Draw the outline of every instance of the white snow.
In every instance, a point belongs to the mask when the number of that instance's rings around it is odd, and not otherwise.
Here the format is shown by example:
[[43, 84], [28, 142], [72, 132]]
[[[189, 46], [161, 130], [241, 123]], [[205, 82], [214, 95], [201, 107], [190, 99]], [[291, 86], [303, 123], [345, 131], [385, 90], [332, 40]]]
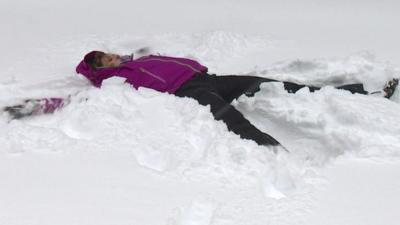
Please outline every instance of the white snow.
[[[335, 89], [331, 86], [362, 81], [368, 91], [380, 90], [388, 79], [400, 76], [399, 33], [397, 27], [399, 3], [395, 1], [275, 1], [192, 1], [125, 1], [101, 2], [92, 0], [44, 1], [37, 2], [2, 0], [0, 4], [0, 17], [2, 26], [0, 64], [0, 107], [17, 103], [26, 98], [73, 96], [71, 104], [54, 114], [10, 121], [4, 113], [0, 118], [0, 225], [115, 225], [245, 225], [342, 224], [385, 225], [398, 224], [400, 216], [397, 212], [400, 193], [400, 94], [398, 90], [390, 101], [379, 96], [366, 96]], [[148, 45], [152, 53], [193, 58], [208, 66], [211, 73], [224, 74], [249, 74], [325, 87], [314, 94], [305, 88], [294, 94], [285, 93], [280, 83], [262, 84], [261, 91], [251, 98], [243, 96], [233, 103], [255, 126], [279, 139], [290, 152], [259, 146], [228, 131], [224, 123], [215, 120], [207, 107], [201, 106], [193, 99], [177, 97], [143, 88], [136, 90], [119, 78], [108, 79], [101, 89], [94, 88], [82, 77], [75, 74], [75, 67], [85, 53], [95, 48], [126, 54]]]

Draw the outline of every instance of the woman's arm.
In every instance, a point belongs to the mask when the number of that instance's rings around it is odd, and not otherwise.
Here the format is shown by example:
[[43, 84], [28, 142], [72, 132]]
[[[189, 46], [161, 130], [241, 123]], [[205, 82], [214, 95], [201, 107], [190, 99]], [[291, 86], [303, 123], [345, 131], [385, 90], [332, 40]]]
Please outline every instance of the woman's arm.
[[25, 117], [37, 115], [48, 114], [52, 113], [59, 109], [60, 109], [70, 103], [70, 97], [64, 98], [58, 98], [53, 98], [31, 99], [27, 99], [23, 101], [23, 103], [11, 106], [4, 107], [2, 110], [8, 114], [11, 120], [16, 119], [20, 119]]

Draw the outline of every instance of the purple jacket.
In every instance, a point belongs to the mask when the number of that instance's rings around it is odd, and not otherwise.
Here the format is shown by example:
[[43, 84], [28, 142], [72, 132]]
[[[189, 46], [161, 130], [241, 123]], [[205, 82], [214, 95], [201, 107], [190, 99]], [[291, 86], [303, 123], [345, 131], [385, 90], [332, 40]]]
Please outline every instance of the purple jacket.
[[184, 58], [180, 58], [150, 55], [123, 63], [119, 67], [109, 68], [101, 68], [94, 71], [90, 67], [86, 62], [82, 60], [76, 69], [76, 72], [82, 74], [87, 78], [97, 87], [101, 87], [102, 81], [113, 76], [117, 76], [126, 78], [126, 82], [132, 84], [135, 88], [144, 87], [153, 89], [162, 92], [174, 93], [181, 85], [193, 77], [195, 74], [207, 72], [207, 68], [196, 61]]

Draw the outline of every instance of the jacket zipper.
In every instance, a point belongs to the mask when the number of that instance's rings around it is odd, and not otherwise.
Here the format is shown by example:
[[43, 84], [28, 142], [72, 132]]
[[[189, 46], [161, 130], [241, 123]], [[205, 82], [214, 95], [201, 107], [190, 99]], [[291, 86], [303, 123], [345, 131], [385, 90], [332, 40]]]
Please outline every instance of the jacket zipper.
[[185, 66], [189, 68], [195, 72], [200, 73], [202, 72], [196, 69], [192, 66], [188, 64], [176, 61], [176, 60], [159, 59], [143, 59], [145, 60], [140, 60], [141, 62], [146, 61], [156, 61], [169, 62], [173, 62], [177, 64]]
[[159, 76], [141, 67], [139, 69], [140, 71], [149, 75], [157, 79], [165, 84], [167, 83], [166, 80]]

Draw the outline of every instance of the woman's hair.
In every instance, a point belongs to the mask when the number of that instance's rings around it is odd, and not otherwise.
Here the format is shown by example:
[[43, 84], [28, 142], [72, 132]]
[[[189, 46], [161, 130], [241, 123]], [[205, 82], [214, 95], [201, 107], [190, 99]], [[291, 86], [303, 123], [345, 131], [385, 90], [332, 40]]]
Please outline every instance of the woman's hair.
[[96, 69], [103, 66], [102, 62], [101, 61], [102, 57], [106, 54], [105, 53], [100, 51], [93, 51], [89, 53], [84, 57], [84, 60], [91, 68], [95, 70]]

